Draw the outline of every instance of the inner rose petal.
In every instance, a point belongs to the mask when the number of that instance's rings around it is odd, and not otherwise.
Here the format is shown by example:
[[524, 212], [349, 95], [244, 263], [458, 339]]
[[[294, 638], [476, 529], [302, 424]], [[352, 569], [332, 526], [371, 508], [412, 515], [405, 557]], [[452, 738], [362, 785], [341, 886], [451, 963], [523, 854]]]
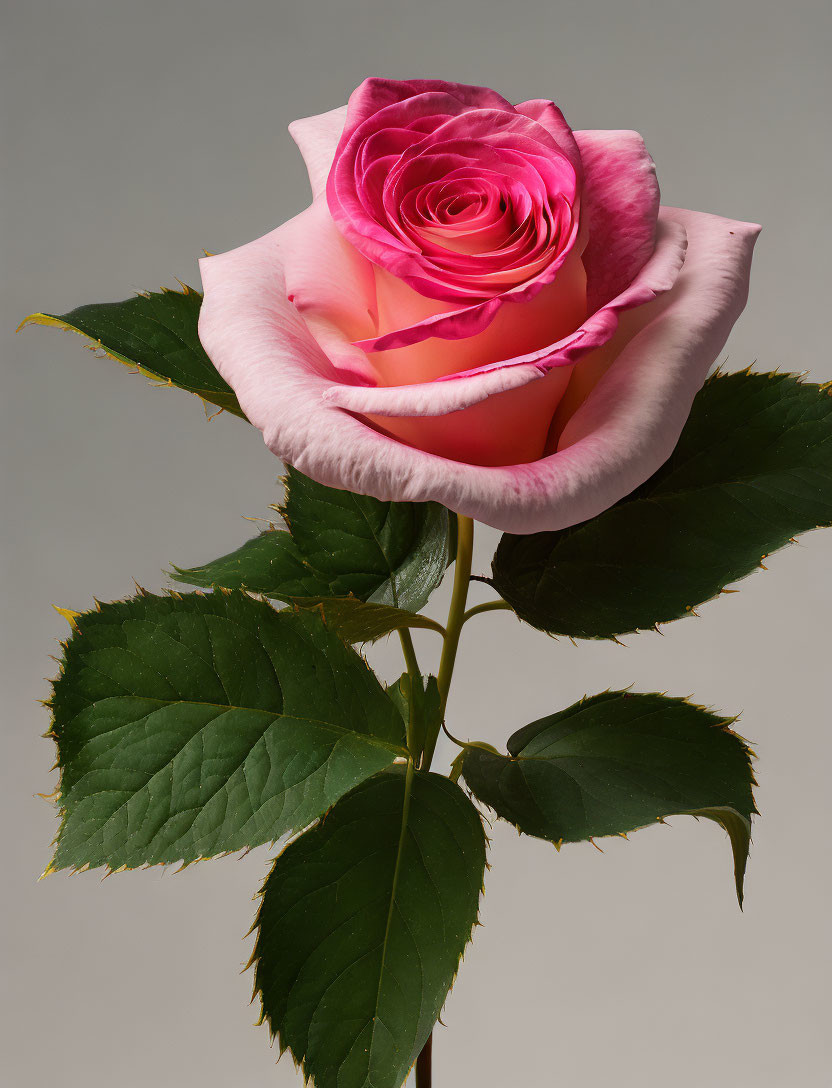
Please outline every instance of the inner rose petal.
[[[558, 341], [579, 327], [586, 317], [586, 278], [580, 254], [574, 251], [567, 256], [553, 283], [546, 286], [530, 300], [520, 305], [506, 303], [493, 320], [482, 332], [470, 337], [450, 340], [431, 338], [404, 347], [368, 353], [367, 357], [379, 385], [390, 386], [428, 382], [444, 376], [502, 361], [509, 356], [525, 355]], [[377, 310], [380, 333], [421, 320], [437, 312], [436, 304], [384, 270], [375, 268]]]
[[468, 302], [483, 303], [529, 281], [533, 292], [539, 288], [534, 282], [551, 263], [553, 277], [574, 237], [574, 216], [577, 212], [577, 175], [571, 148], [562, 148], [552, 128], [497, 101], [472, 109], [446, 90], [429, 90], [389, 103], [357, 120], [339, 149], [328, 184], [329, 205], [340, 227], [363, 254], [427, 297], [458, 307]]
[[400, 218], [409, 236], [432, 245], [430, 252], [439, 255], [443, 249], [465, 254], [482, 253], [497, 250], [508, 240], [516, 226], [511, 205], [501, 188], [487, 179], [458, 179], [433, 182], [407, 194], [401, 205]]
[[[430, 260], [437, 277], [450, 284], [467, 285], [476, 290], [476, 277], [486, 271], [487, 266], [453, 259], [442, 252], [469, 254], [489, 253], [492, 271], [498, 274], [497, 285], [503, 286], [515, 283], [537, 271], [541, 267], [536, 250], [550, 250], [546, 259], [557, 257], [559, 244], [568, 232], [562, 229], [563, 211], [571, 220], [571, 210], [567, 196], [561, 191], [552, 192], [544, 184], [540, 173], [527, 158], [514, 151], [461, 142], [451, 150], [443, 147], [440, 155], [418, 155], [405, 163], [405, 155], [391, 172], [384, 185], [383, 205], [391, 227], [412, 240]], [[487, 229], [480, 238], [464, 238], [445, 223], [441, 230], [429, 223], [420, 222], [417, 209], [430, 207], [430, 201], [420, 197], [426, 188], [434, 189], [453, 180], [462, 180], [459, 175], [476, 175], [475, 168], [453, 169], [463, 152], [478, 155], [499, 195], [489, 213], [493, 221], [495, 207], [502, 220], [503, 230]], [[506, 233], [512, 222], [519, 224], [514, 235]], [[560, 184], [560, 170], [551, 175]], [[462, 276], [448, 275], [457, 270]], [[494, 291], [491, 283], [485, 290]], [[477, 185], [471, 178], [468, 185]]]

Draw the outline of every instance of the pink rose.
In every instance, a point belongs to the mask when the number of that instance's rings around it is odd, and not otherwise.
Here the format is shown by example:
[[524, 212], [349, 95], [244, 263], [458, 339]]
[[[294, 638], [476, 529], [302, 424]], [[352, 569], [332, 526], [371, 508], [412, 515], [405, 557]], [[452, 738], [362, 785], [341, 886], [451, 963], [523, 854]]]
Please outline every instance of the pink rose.
[[198, 327], [207, 352], [273, 453], [321, 483], [388, 500], [433, 501], [503, 530], [522, 533], [558, 529], [595, 516], [645, 481], [671, 454], [697, 392], [745, 304], [756, 225], [660, 205], [654, 165], [637, 132], [571, 130], [556, 106], [544, 99], [513, 105], [489, 89], [437, 81], [367, 79], [343, 107], [289, 126], [308, 167], [314, 202], [299, 216], [254, 242], [200, 262], [205, 293]]

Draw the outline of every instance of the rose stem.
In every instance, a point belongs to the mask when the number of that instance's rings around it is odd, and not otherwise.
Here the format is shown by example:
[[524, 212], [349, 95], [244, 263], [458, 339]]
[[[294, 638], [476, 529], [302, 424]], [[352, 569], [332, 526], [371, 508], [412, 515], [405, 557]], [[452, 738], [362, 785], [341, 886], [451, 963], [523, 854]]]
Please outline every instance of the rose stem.
[[[447, 702], [461, 630], [465, 619], [465, 609], [472, 565], [474, 525], [472, 519], [457, 514], [458, 530], [457, 537], [458, 541], [453, 588], [437, 679], [441, 702], [440, 724], [432, 735], [426, 739], [420, 767], [424, 772], [430, 767]], [[415, 1069], [415, 1088], [432, 1088], [432, 1032], [417, 1058]], [[410, 668], [409, 649], [402, 640], [404, 654]]]
[[[453, 589], [437, 680], [441, 703], [440, 719], [444, 717], [464, 616], [472, 563], [474, 524], [470, 518], [457, 514], [458, 528], [458, 541]], [[426, 771], [430, 766], [440, 728], [438, 724], [435, 731], [426, 741], [421, 768]]]
[[410, 759], [417, 763], [421, 754], [417, 749], [417, 739], [414, 734], [415, 726], [415, 685], [422, 685], [421, 672], [416, 655], [411, 633], [407, 628], [401, 628], [399, 632], [403, 653], [409, 677], [408, 710], [407, 743]]
[[416, 1061], [416, 1088], [431, 1088], [432, 1080], [432, 1033], [428, 1038]]

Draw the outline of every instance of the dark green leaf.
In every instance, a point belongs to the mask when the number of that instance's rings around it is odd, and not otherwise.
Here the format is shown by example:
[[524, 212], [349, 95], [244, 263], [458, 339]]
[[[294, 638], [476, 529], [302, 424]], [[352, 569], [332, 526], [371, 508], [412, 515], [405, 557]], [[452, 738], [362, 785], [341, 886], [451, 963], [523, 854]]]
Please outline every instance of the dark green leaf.
[[330, 596], [353, 595], [361, 599], [418, 611], [441, 581], [450, 561], [448, 510], [436, 503], [408, 503], [388, 502], [321, 485], [291, 468], [287, 475], [287, 498], [281, 510], [297, 545], [309, 566], [330, 580]]
[[111, 869], [194, 859], [262, 844], [306, 826], [358, 783], [406, 754], [401, 719], [366, 664], [312, 613], [281, 612], [239, 593], [159, 597], [147, 594], [76, 617], [52, 703], [61, 777], [59, 797], [63, 817], [53, 868], [108, 865]]
[[[395, 630], [411, 627], [432, 629], [442, 633], [441, 625], [425, 616], [407, 610], [381, 604], [367, 603], [353, 596], [329, 597], [330, 587], [323, 579], [304, 564], [289, 532], [274, 530], [261, 534], [236, 551], [204, 567], [184, 570], [175, 567], [170, 576], [175, 580], [205, 587], [241, 588], [281, 598], [300, 608], [319, 610], [328, 626], [349, 643], [371, 642]], [[281, 593], [274, 592], [279, 584]]]
[[317, 1088], [400, 1088], [437, 1019], [476, 920], [485, 862], [485, 841], [480, 818], [461, 790], [443, 776], [394, 768], [363, 783], [334, 807], [323, 822], [290, 844], [279, 857], [264, 887], [257, 922], [255, 989], [261, 996], [264, 1017], [283, 1049], [288, 1048]]
[[170, 574], [172, 580], [206, 588], [244, 589], [283, 600], [289, 600], [298, 597], [320, 597], [330, 595], [331, 589], [329, 581], [306, 564], [290, 533], [285, 530], [272, 529], [262, 532], [231, 553], [209, 563], [189, 569], [174, 567]]
[[641, 488], [600, 516], [564, 531], [523, 536], [503, 535], [493, 563], [493, 585], [525, 621], [547, 632], [581, 638], [611, 637], [680, 618], [719, 593], [730, 583], [750, 573], [771, 553], [804, 531], [832, 524], [832, 398], [825, 387], [804, 383], [792, 375], [740, 373], [711, 378], [697, 396], [688, 422], [670, 460]]
[[85, 305], [63, 315], [34, 313], [20, 325], [37, 324], [75, 331], [87, 337], [107, 354], [118, 361], [138, 368], [150, 378], [180, 387], [229, 412], [245, 418], [233, 392], [219, 374], [202, 347], [196, 328], [203, 295], [186, 286], [181, 292], [164, 289], [159, 293], [149, 292], [120, 302]]
[[200, 567], [188, 569], [174, 568], [173, 579], [204, 587], [243, 588], [286, 601], [298, 597], [348, 597], [418, 612], [441, 581], [451, 558], [449, 512], [437, 503], [390, 503], [321, 485], [289, 467], [286, 479], [287, 495], [284, 506], [277, 508], [287, 521], [290, 532], [270, 529], [228, 555]]
[[629, 832], [673, 814], [688, 814], [718, 821], [728, 831], [734, 851], [737, 890], [740, 901], [754, 806], [749, 748], [729, 727], [733, 722], [683, 700], [656, 694], [609, 692], [589, 698], [518, 730], [507, 742], [508, 755], [500, 755], [479, 747], [466, 748], [461, 771], [474, 795], [523, 832], [560, 844]]

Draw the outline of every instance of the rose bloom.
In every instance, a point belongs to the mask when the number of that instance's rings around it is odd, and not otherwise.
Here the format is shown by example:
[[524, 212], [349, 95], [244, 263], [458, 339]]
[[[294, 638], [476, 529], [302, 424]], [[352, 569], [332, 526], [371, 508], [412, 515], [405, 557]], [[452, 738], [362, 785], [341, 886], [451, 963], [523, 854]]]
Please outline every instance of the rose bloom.
[[200, 262], [205, 294], [198, 328], [205, 349], [274, 454], [323, 484], [387, 500], [432, 501], [506, 531], [524, 533], [562, 528], [597, 515], [645, 481], [672, 453], [694, 398], [746, 301], [756, 225], [660, 205], [654, 165], [639, 134], [629, 131], [572, 131], [553, 102], [538, 99], [513, 105], [490, 89], [431, 80], [394, 81], [372, 78], [359, 85], [346, 106], [289, 126], [307, 164], [314, 200], [303, 213], [258, 240]]

